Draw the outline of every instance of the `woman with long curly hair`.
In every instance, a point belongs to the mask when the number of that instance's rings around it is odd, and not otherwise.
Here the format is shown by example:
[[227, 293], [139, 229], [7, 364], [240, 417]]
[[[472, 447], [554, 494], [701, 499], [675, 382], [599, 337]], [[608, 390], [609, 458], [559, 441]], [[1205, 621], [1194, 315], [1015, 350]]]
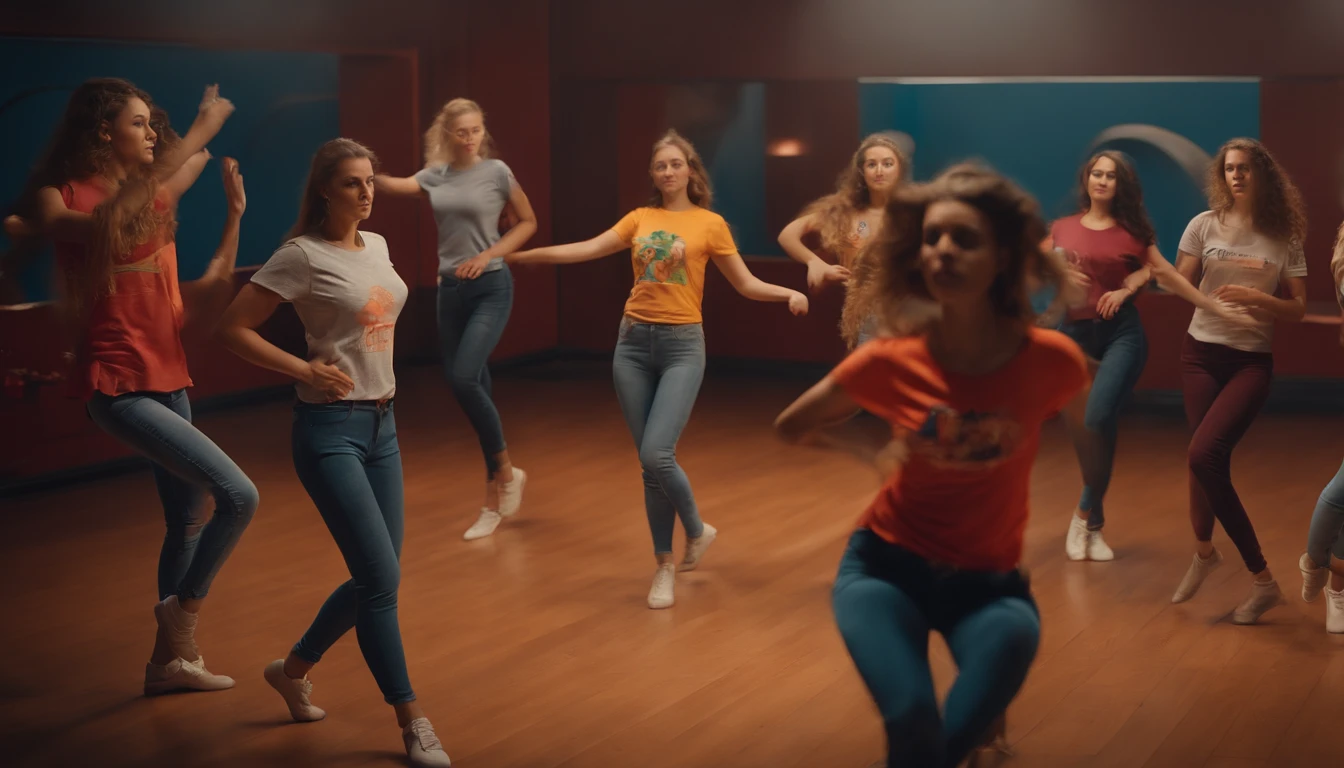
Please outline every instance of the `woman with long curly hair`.
[[1130, 161], [1120, 152], [1102, 151], [1089, 158], [1079, 173], [1079, 213], [1054, 222], [1043, 248], [1062, 248], [1073, 268], [1070, 274], [1088, 292], [1084, 303], [1070, 309], [1060, 330], [1078, 343], [1096, 370], [1082, 421], [1066, 415], [1066, 421], [1082, 470], [1084, 486], [1080, 500], [1071, 518], [1065, 545], [1066, 555], [1072, 560], [1110, 561], [1115, 555], [1102, 536], [1104, 520], [1103, 504], [1114, 464], [1119, 411], [1141, 374], [1147, 358], [1147, 341], [1137, 309], [1130, 301], [1154, 275], [1160, 285], [1205, 310], [1233, 322], [1243, 322], [1246, 314], [1203, 294], [1172, 267], [1156, 247], [1154, 230], [1143, 203], [1141, 185]]
[[[202, 279], [179, 284], [174, 232], [176, 203], [199, 176], [210, 156], [204, 148], [234, 109], [214, 86], [208, 88], [190, 132], [179, 139], [148, 94], [123, 79], [93, 79], [74, 91], [46, 154], [29, 179], [19, 216], [8, 221], [11, 231], [54, 239], [58, 266], [64, 278], [75, 353], [70, 383], [73, 395], [85, 400], [89, 416], [100, 428], [150, 460], [167, 526], [158, 566], [157, 638], [146, 671], [144, 690], [147, 695], [182, 689], [217, 690], [233, 687], [233, 679], [207, 671], [194, 639], [199, 613], [211, 583], [244, 532], [259, 502], [256, 487], [231, 459], [192, 424], [186, 388], [192, 384], [180, 335], [186, 323], [211, 322], [231, 296], [245, 192], [236, 162], [226, 159], [222, 167], [228, 210], [221, 242]], [[197, 507], [206, 492], [215, 499], [215, 511], [206, 523]]]
[[[888, 765], [955, 766], [988, 737], [1025, 679], [1039, 643], [1040, 618], [1020, 562], [1028, 517], [1029, 481], [1043, 421], [1067, 406], [1076, 408], [1086, 395], [1088, 365], [1077, 345], [1057, 331], [1036, 327], [1028, 286], [1056, 286], [1061, 303], [1075, 294], [1062, 256], [1039, 248], [1047, 232], [1035, 200], [1006, 179], [977, 165], [951, 167], [931, 183], [903, 187], [894, 194], [881, 235], [867, 250], [877, 269], [866, 296], [894, 336], [867, 342], [778, 416], [775, 428], [786, 441], [847, 451], [874, 465], [887, 481], [852, 534], [833, 589], [833, 609], [843, 639], [882, 716], [887, 736]], [[960, 671], [940, 714], [928, 659], [928, 631], [942, 633]], [[862, 408], [888, 423], [850, 418]]]
[[[395, 196], [427, 197], [437, 223], [439, 268], [438, 328], [444, 368], [456, 399], [478, 436], [486, 469], [485, 500], [477, 519], [463, 534], [468, 541], [491, 535], [503, 520], [519, 512], [527, 473], [513, 465], [504, 437], [500, 415], [492, 398], [488, 360], [504, 332], [512, 307], [515, 283], [503, 257], [520, 248], [537, 230], [536, 218], [527, 197], [506, 163], [492, 157], [493, 142], [485, 126], [484, 113], [476, 102], [461, 98], [446, 102], [424, 136], [425, 167], [410, 178], [375, 177], [378, 191]], [[501, 235], [501, 216], [512, 225]]]
[[[1176, 269], [1206, 295], [1246, 307], [1254, 322], [1238, 324], [1201, 308], [1195, 311], [1184, 342], [1181, 359], [1185, 410], [1193, 434], [1188, 452], [1190, 479], [1190, 516], [1197, 548], [1190, 567], [1172, 597], [1173, 604], [1191, 599], [1222, 557], [1211, 541], [1215, 519], [1222, 525], [1255, 579], [1249, 596], [1232, 614], [1233, 623], [1250, 624], [1285, 599], [1263, 555], [1253, 525], [1232, 484], [1230, 469], [1232, 451], [1251, 425], [1269, 395], [1273, 363], [1271, 347], [1276, 321], [1299, 321], [1305, 314], [1307, 268], [1303, 248], [1307, 222], [1301, 195], [1284, 170], [1259, 141], [1239, 137], [1224, 144], [1210, 166], [1206, 186], [1210, 209], [1193, 218], [1182, 237]], [[1285, 286], [1291, 298], [1275, 296]]]
[[[627, 214], [609, 230], [587, 241], [516, 252], [507, 257], [510, 262], [566, 264], [588, 261], [628, 249], [632, 257], [634, 286], [626, 303], [614, 355], [613, 378], [621, 408], [637, 449], [643, 475], [646, 514], [652, 536], [657, 567], [647, 602], [653, 610], [673, 606], [675, 572], [695, 569], [716, 537], [717, 529], [701, 520], [690, 482], [676, 458], [676, 444], [688, 421], [704, 375], [706, 360], [701, 308], [706, 269], [711, 259], [740, 295], [752, 300], [785, 303], [794, 315], [806, 314], [808, 302], [803, 293], [766, 283], [753, 276], [737, 250], [725, 219], [711, 210], [712, 190], [708, 173], [692, 144], [673, 130], [654, 143], [649, 171], [654, 190], [648, 204]], [[679, 517], [688, 540], [680, 567], [673, 563], [673, 533]]]
[[[845, 282], [847, 287], [846, 308], [856, 300], [859, 273], [855, 271], [864, 245], [879, 233], [887, 201], [907, 173], [908, 161], [894, 137], [885, 133], [876, 133], [865, 138], [838, 179], [835, 191], [811, 203], [798, 218], [788, 224], [780, 233], [778, 241], [788, 255], [808, 267], [807, 283], [812, 292], [819, 292], [830, 282]], [[871, 315], [851, 307], [843, 316], [851, 322], [842, 321], [842, 334], [851, 347], [868, 339], [876, 332], [876, 319]], [[829, 263], [803, 243], [803, 237], [813, 233], [818, 234], [823, 251], [831, 255], [837, 263]]]

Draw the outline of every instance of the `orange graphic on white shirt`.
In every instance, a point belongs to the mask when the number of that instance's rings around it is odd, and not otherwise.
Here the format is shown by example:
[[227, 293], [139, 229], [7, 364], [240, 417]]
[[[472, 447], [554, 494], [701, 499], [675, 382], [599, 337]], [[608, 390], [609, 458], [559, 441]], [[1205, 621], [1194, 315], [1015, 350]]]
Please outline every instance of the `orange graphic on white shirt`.
[[388, 290], [375, 285], [370, 291], [370, 298], [363, 308], [356, 315], [358, 322], [365, 327], [363, 338], [365, 352], [384, 352], [391, 348], [395, 323], [388, 318], [395, 306], [395, 298]]

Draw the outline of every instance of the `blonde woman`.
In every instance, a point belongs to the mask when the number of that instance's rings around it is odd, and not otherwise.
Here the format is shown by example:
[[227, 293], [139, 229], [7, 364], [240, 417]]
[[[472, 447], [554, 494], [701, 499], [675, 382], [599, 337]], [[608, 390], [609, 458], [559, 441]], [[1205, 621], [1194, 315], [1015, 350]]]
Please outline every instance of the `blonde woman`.
[[[444, 369], [456, 398], [478, 436], [486, 468], [486, 495], [478, 520], [463, 535], [470, 540], [491, 536], [502, 520], [518, 513], [527, 474], [513, 465], [505, 441], [501, 418], [492, 397], [488, 360], [503, 334], [513, 304], [513, 279], [503, 257], [515, 251], [537, 231], [536, 217], [526, 196], [506, 164], [491, 157], [492, 140], [485, 126], [485, 113], [474, 101], [460, 98], [446, 102], [425, 135], [425, 167], [412, 177], [396, 178], [380, 174], [374, 178], [378, 192], [395, 196], [417, 196], [429, 199], [438, 228], [439, 283], [437, 307], [438, 326]], [[513, 225], [501, 235], [499, 222], [506, 209]]]

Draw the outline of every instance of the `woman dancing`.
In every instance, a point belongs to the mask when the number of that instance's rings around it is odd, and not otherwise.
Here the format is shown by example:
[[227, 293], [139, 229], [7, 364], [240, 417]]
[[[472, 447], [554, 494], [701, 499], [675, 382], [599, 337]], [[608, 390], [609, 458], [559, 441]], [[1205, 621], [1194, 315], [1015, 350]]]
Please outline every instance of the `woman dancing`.
[[[808, 288], [818, 293], [830, 282], [847, 282], [847, 303], [856, 296], [855, 271], [861, 248], [879, 232], [888, 198], [907, 173], [908, 162], [895, 140], [886, 134], [878, 133], [864, 139], [853, 156], [850, 165], [841, 173], [834, 192], [811, 203], [800, 217], [789, 223], [780, 233], [778, 241], [789, 256], [808, 267]], [[842, 332], [851, 347], [868, 340], [876, 333], [875, 317], [865, 314], [863, 320], [852, 327], [842, 327]], [[819, 233], [822, 248], [836, 259], [838, 263], [830, 264], [803, 243], [803, 237], [811, 233]]]
[[[1172, 597], [1173, 604], [1189, 600], [1223, 559], [1211, 541], [1215, 519], [1220, 522], [1255, 579], [1249, 596], [1232, 614], [1233, 623], [1251, 624], [1285, 599], [1263, 555], [1253, 526], [1230, 479], [1231, 453], [1251, 425], [1268, 396], [1272, 375], [1272, 343], [1275, 321], [1299, 321], [1305, 313], [1307, 267], [1302, 246], [1307, 224], [1302, 199], [1294, 184], [1265, 147], [1256, 140], [1242, 138], [1225, 143], [1210, 166], [1207, 187], [1210, 209], [1193, 218], [1180, 242], [1177, 270], [1205, 294], [1246, 307], [1254, 323], [1236, 324], [1203, 309], [1196, 309], [1184, 342], [1181, 360], [1185, 409], [1193, 433], [1188, 454], [1190, 473], [1190, 516], [1198, 551]], [[1291, 298], [1283, 299], [1275, 295], [1285, 283]]]
[[[864, 286], [886, 326], [900, 337], [878, 339], [862, 346], [780, 415], [775, 426], [784, 440], [849, 451], [890, 475], [851, 538], [833, 589], [833, 606], [841, 634], [882, 715], [888, 742], [888, 765], [956, 766], [983, 741], [1018, 691], [1036, 654], [1041, 624], [1026, 576], [1019, 568], [1028, 513], [1028, 486], [1042, 422], [1071, 402], [1078, 408], [1087, 386], [1087, 363], [1075, 344], [1056, 331], [1034, 327], [1027, 279], [1058, 287], [1062, 301], [1071, 292], [1063, 259], [1039, 248], [1046, 232], [1035, 201], [1007, 180], [986, 169], [964, 165], [951, 168], [929, 184], [906, 186], [894, 194], [881, 235], [870, 247], [877, 278]], [[928, 633], [932, 628], [944, 636], [960, 671], [940, 716], [927, 655]], [[849, 418], [862, 408], [890, 423]]]
[[[147, 696], [177, 690], [219, 690], [233, 687], [233, 679], [208, 672], [194, 640], [198, 618], [210, 586], [247, 527], [259, 503], [255, 485], [219, 447], [192, 425], [186, 388], [192, 385], [181, 339], [184, 326], [209, 324], [232, 296], [240, 223], [245, 207], [244, 183], [234, 160], [223, 161], [227, 214], [221, 242], [201, 279], [179, 284], [174, 236], [176, 203], [202, 172], [211, 155], [204, 149], [234, 109], [209, 86], [188, 134], [179, 138], [148, 94], [123, 79], [91, 79], [74, 91], [44, 157], [30, 177], [16, 217], [6, 220], [9, 233], [54, 239], [75, 350], [70, 393], [86, 401], [88, 415], [101, 429], [150, 460], [167, 527], [158, 565], [157, 637], [145, 674], [144, 691]], [[198, 508], [206, 492], [216, 503], [207, 523]]]
[[[1344, 634], [1344, 465], [1320, 494], [1311, 520], [1306, 551], [1300, 558], [1300, 567], [1303, 577], [1303, 600], [1313, 602], [1324, 588], [1327, 596], [1326, 627], [1328, 633]], [[1330, 267], [1336, 286], [1336, 297], [1342, 309], [1339, 343], [1344, 347], [1344, 224], [1338, 232]]]
[[1074, 268], [1070, 273], [1088, 293], [1085, 302], [1070, 310], [1060, 329], [1078, 344], [1096, 367], [1083, 421], [1064, 415], [1084, 477], [1083, 493], [1071, 519], [1065, 543], [1066, 555], [1072, 560], [1110, 561], [1115, 556], [1101, 534], [1105, 521], [1103, 504], [1114, 464], [1119, 412], [1142, 373], [1147, 357], [1147, 342], [1137, 308], [1130, 301], [1154, 275], [1162, 287], [1232, 324], [1245, 324], [1247, 314], [1203, 294], [1173, 268], [1156, 247], [1154, 230], [1143, 204], [1141, 186], [1130, 162], [1120, 152], [1104, 151], [1093, 155], [1082, 167], [1079, 179], [1080, 213], [1054, 222], [1044, 248], [1063, 248]]
[[[404, 531], [402, 467], [392, 403], [395, 387], [393, 364], [393, 328], [407, 297], [407, 287], [392, 266], [384, 237], [357, 228], [371, 215], [374, 195], [374, 154], [349, 138], [324, 143], [313, 159], [297, 222], [288, 240], [254, 275], [229, 308], [218, 333], [229, 348], [250, 363], [294, 377], [298, 396], [292, 426], [292, 452], [296, 471], [341, 552], [352, 577], [334, 590], [289, 655], [266, 666], [264, 677], [282, 696], [296, 722], [321, 720], [326, 713], [311, 704], [308, 673], [336, 641], [354, 627], [363, 656], [384, 697], [394, 709], [413, 766], [448, 766], [450, 761], [411, 689], [398, 624], [399, 561]], [[291, 302], [304, 325], [309, 347], [306, 361], [279, 349], [255, 332], [282, 302]]]
[[[438, 327], [444, 367], [456, 398], [479, 437], [486, 467], [486, 495], [479, 517], [463, 535], [467, 541], [491, 535], [503, 519], [518, 513], [527, 474], [513, 465], [504, 438], [500, 416], [492, 397], [488, 360], [505, 329], [513, 302], [513, 278], [503, 258], [518, 249], [536, 232], [537, 224], [531, 204], [506, 164], [490, 157], [491, 143], [481, 108], [471, 100], [459, 98], [446, 103], [425, 135], [425, 168], [409, 178], [375, 177], [378, 191], [394, 195], [428, 197], [437, 224], [439, 266]], [[500, 215], [506, 211], [512, 226], [500, 236]]]
[[635, 442], [643, 472], [646, 513], [653, 540], [657, 568], [648, 597], [649, 608], [660, 609], [673, 606], [675, 573], [672, 550], [675, 519], [679, 516], [688, 540], [679, 570], [694, 570], [717, 535], [715, 527], [701, 521], [689, 481], [676, 459], [675, 444], [688, 421], [705, 372], [705, 345], [701, 311], [705, 271], [711, 259], [741, 296], [756, 301], [785, 302], [795, 315], [805, 314], [809, 304], [802, 293], [763, 282], [751, 274], [737, 250], [725, 219], [710, 210], [712, 195], [709, 177], [693, 145], [673, 130], [654, 143], [650, 172], [654, 192], [648, 204], [627, 214], [613, 228], [588, 241], [521, 251], [506, 257], [510, 262], [567, 264], [592, 260], [626, 249], [631, 250], [635, 285], [626, 303], [613, 361], [614, 384], [625, 420]]

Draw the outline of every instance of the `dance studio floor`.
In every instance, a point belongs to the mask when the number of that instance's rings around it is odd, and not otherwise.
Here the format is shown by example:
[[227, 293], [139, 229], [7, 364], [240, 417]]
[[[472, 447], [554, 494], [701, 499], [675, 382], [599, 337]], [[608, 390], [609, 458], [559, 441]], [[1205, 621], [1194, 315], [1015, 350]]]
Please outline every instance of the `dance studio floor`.
[[[400, 613], [413, 686], [455, 763], [464, 768], [866, 767], [883, 754], [880, 724], [833, 627], [828, 600], [833, 573], [854, 519], [878, 485], [873, 473], [839, 456], [783, 446], [771, 434], [771, 419], [808, 381], [711, 375], [679, 450], [705, 515], [722, 533], [699, 571], [678, 578], [676, 607], [654, 612], [643, 605], [653, 571], [636, 458], [614, 400], [607, 364], [587, 363], [519, 370], [495, 384], [513, 456], [532, 475], [522, 514], [489, 539], [466, 544], [460, 537], [480, 508], [482, 468], [474, 437], [432, 367], [403, 370], [397, 409], [405, 467], [407, 525]], [[1025, 688], [1008, 714], [1014, 766], [1268, 767], [1334, 763], [1344, 706], [1344, 636], [1326, 636], [1323, 603], [1302, 604], [1297, 564], [1314, 499], [1344, 457], [1344, 417], [1270, 415], [1256, 424], [1234, 460], [1235, 476], [1290, 605], [1270, 611], [1263, 626], [1235, 627], [1225, 617], [1248, 589], [1248, 578], [1221, 530], [1215, 539], [1229, 558], [1193, 602], [1173, 607], [1168, 599], [1190, 559], [1182, 424], [1154, 416], [1126, 420], [1109, 508], [1108, 538], [1119, 557], [1110, 564], [1069, 563], [1061, 544], [1080, 481], [1060, 425], [1048, 424], [1035, 474], [1027, 557], [1044, 620], [1043, 646]], [[339, 766], [405, 764], [398, 729], [363, 663], [352, 632], [313, 672], [314, 702], [330, 713], [323, 723], [295, 724], [260, 674], [265, 663], [285, 655], [330, 589], [345, 578], [343, 563], [289, 465], [288, 404], [278, 401], [205, 416], [198, 422], [257, 481], [263, 506], [215, 584], [197, 635], [210, 669], [239, 679], [233, 691], [143, 699], [138, 691], [153, 632], [154, 566], [163, 526], [150, 477], [142, 471], [5, 501], [0, 570], [5, 665], [0, 673], [0, 752], [6, 765]], [[940, 689], [953, 669], [940, 640], [932, 644]]]

